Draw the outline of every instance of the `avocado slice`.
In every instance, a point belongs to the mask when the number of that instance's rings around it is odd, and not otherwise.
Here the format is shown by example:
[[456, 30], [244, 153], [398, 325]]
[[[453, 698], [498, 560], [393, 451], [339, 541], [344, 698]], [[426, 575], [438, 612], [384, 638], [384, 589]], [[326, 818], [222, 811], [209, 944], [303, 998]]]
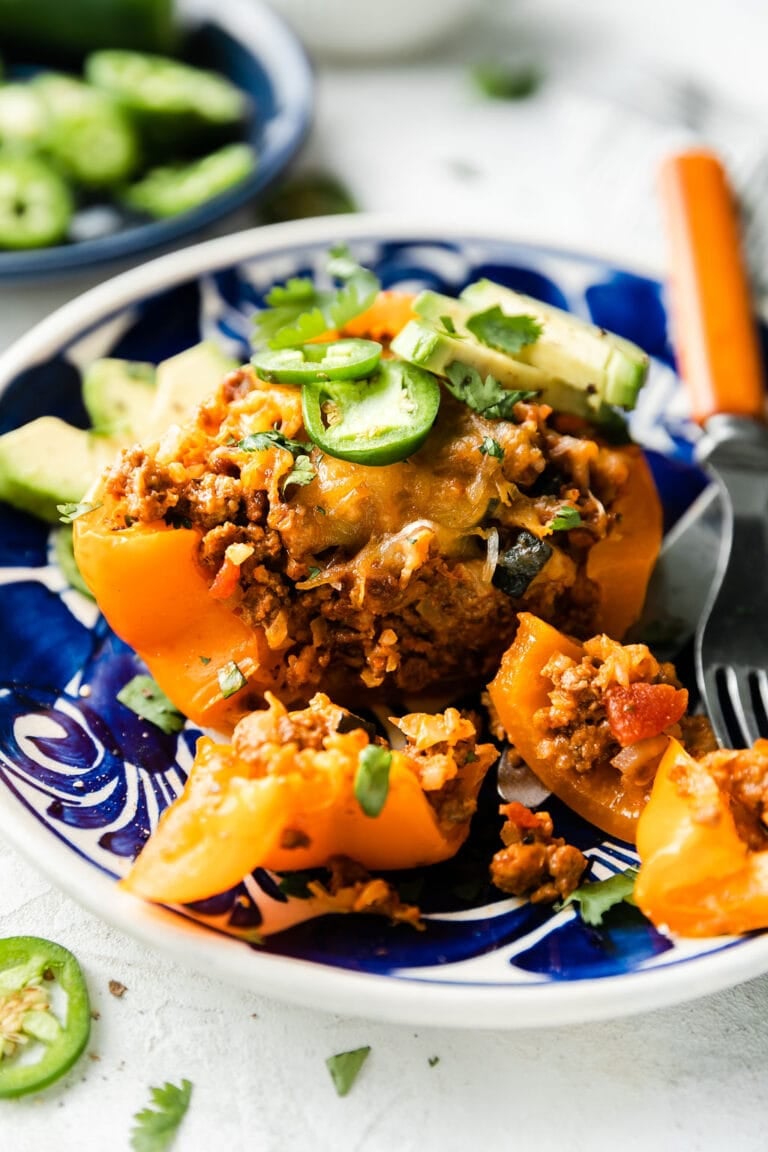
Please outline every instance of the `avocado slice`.
[[120, 446], [119, 441], [75, 427], [56, 417], [44, 415], [0, 437], [0, 498], [21, 510], [53, 523], [59, 521], [58, 504], [81, 502], [90, 484], [114, 458]]
[[145, 428], [140, 438], [145, 441], [158, 438], [173, 424], [179, 423], [196, 407], [211, 396], [226, 375], [237, 367], [237, 362], [224, 354], [213, 341], [204, 341], [162, 362], [157, 366], [155, 397]]
[[462, 291], [460, 299], [472, 315], [498, 306], [506, 316], [529, 315], [541, 324], [543, 330], [538, 340], [522, 348], [518, 355], [521, 360], [574, 387], [581, 389], [594, 388], [603, 403], [627, 409], [634, 407], [639, 391], [646, 379], [650, 362], [648, 354], [632, 342], [558, 308], [485, 279], [471, 284]]
[[83, 401], [94, 428], [102, 435], [140, 439], [149, 422], [149, 417], [155, 402], [156, 367], [149, 363], [128, 361], [115, 358], [102, 358], [92, 363], [83, 373], [82, 388]]
[[[647, 375], [649, 358], [639, 347], [563, 311], [485, 280], [469, 286], [458, 300], [430, 291], [421, 292], [413, 306], [420, 319], [409, 323], [391, 344], [397, 355], [443, 376], [448, 365], [455, 361], [474, 367], [482, 375], [491, 375], [507, 388], [537, 391], [539, 399], [557, 410], [575, 413], [597, 423], [611, 423], [615, 420], [614, 406], [631, 408]], [[466, 327], [471, 318], [492, 308], [500, 308], [505, 315], [530, 315], [543, 328], [537, 340], [522, 347], [514, 356], [484, 344]]]

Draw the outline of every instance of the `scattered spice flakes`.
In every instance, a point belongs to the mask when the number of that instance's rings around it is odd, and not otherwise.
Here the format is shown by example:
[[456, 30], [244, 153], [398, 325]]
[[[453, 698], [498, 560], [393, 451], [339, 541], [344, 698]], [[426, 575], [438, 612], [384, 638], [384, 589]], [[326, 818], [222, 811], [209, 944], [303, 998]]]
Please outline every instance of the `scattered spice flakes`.
[[333, 1081], [337, 1094], [341, 1097], [348, 1094], [359, 1074], [362, 1067], [371, 1051], [370, 1046], [364, 1046], [356, 1049], [340, 1053], [326, 1059], [326, 1063]]
[[122, 998], [127, 990], [127, 986], [115, 979], [110, 979], [108, 983], [108, 987], [111, 994], [117, 998]]

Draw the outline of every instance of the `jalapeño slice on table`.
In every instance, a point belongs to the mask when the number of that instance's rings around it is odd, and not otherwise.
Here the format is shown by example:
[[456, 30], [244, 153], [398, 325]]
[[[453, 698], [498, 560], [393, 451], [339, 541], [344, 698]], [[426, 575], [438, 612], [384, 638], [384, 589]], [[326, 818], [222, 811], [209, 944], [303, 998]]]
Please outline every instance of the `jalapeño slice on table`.
[[302, 395], [303, 420], [308, 435], [321, 450], [331, 456], [364, 465], [385, 465], [401, 460], [414, 453], [424, 442], [435, 420], [440, 402], [440, 388], [436, 377], [430, 373], [400, 361], [386, 360], [372, 377], [362, 380], [342, 380], [314, 381], [304, 385]]
[[[56, 943], [37, 937], [20, 936], [0, 939], [0, 1098], [19, 1096], [42, 1089], [64, 1075], [81, 1055], [88, 1041], [91, 1021], [89, 998], [82, 970], [73, 954]], [[33, 1043], [43, 1050], [36, 1060], [34, 1048], [27, 1050]]]
[[371, 376], [378, 366], [382, 352], [382, 345], [372, 340], [358, 339], [345, 339], [323, 344], [309, 343], [294, 347], [274, 350], [263, 349], [253, 355], [251, 362], [260, 378], [266, 381], [300, 385], [318, 381], [361, 379]]

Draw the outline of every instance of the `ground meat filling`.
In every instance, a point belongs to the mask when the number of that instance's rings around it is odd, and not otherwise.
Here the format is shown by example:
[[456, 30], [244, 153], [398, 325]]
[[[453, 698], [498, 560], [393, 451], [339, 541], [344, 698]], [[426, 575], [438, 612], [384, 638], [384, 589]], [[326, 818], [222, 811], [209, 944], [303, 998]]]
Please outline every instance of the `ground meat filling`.
[[[762, 851], [768, 849], [768, 740], [759, 739], [751, 749], [739, 751], [721, 750], [712, 751], [701, 758], [702, 764], [715, 780], [721, 793], [726, 797], [740, 838], [746, 843], [750, 851]], [[699, 814], [699, 818], [706, 822], [706, 812]]]
[[583, 644], [583, 657], [579, 662], [562, 653], [557, 654], [542, 668], [542, 675], [551, 680], [550, 705], [535, 712], [534, 723], [542, 735], [537, 746], [537, 756], [556, 765], [559, 774], [588, 773], [598, 765], [610, 763], [619, 771], [628, 787], [645, 787], [651, 782], [667, 745], [667, 736], [673, 735], [685, 743], [688, 736], [699, 751], [715, 746], [710, 726], [703, 717], [677, 720], [673, 723], [660, 725], [656, 733], [628, 743], [620, 738], [615, 717], [610, 714], [612, 691], [626, 689], [633, 684], [664, 685], [679, 690], [681, 686], [672, 664], [658, 662], [645, 645], [635, 644], [624, 646], [601, 634]]
[[501, 890], [516, 897], [527, 898], [533, 903], [544, 903], [566, 898], [578, 887], [588, 862], [580, 850], [553, 835], [553, 821], [547, 812], [533, 812], [518, 802], [514, 801], [501, 807], [499, 812], [507, 818], [501, 830], [501, 837], [505, 846], [494, 855], [490, 871], [492, 883]]
[[[457, 688], [478, 687], [489, 679], [515, 632], [517, 611], [525, 608], [580, 637], [594, 632], [598, 592], [585, 573], [589, 550], [612, 527], [611, 505], [629, 475], [626, 457], [592, 439], [590, 429], [572, 418], [554, 417], [546, 405], [519, 403], [513, 420], [487, 420], [445, 394], [437, 422], [424, 447], [410, 459], [384, 468], [367, 468], [325, 456], [305, 441], [299, 390], [263, 383], [246, 367], [231, 374], [190, 424], [170, 429], [157, 446], [127, 450], [109, 475], [107, 491], [114, 504], [113, 527], [156, 522], [200, 531], [200, 560], [214, 583], [234, 545], [245, 545], [230, 598], [233, 610], [255, 628], [263, 629], [270, 647], [279, 655], [271, 688], [289, 703], [305, 702], [321, 686], [343, 701], [362, 685], [394, 699], [440, 686], [446, 700]], [[513, 556], [522, 537], [541, 543], [541, 565], [524, 571], [511, 596], [494, 579], [502, 559]], [[572, 531], [551, 532], [549, 526], [565, 502], [578, 510], [582, 522]], [[254, 434], [266, 431], [288, 438], [256, 451], [247, 446]], [[492, 439], [499, 448], [493, 454], [479, 449]]]

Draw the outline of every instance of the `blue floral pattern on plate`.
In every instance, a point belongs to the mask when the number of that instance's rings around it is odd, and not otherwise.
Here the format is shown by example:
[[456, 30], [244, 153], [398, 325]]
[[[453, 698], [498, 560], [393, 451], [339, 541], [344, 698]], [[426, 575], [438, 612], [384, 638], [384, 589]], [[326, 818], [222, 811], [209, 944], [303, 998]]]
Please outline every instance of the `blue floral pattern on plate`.
[[[47, 528], [3, 506], [0, 515], [3, 597], [0, 612], [0, 784], [51, 834], [95, 868], [114, 878], [124, 873], [161, 813], [183, 786], [197, 734], [190, 726], [177, 736], [167, 736], [117, 703], [116, 692], [142, 668], [133, 653], [111, 633], [90, 601], [68, 587], [57, 566]], [[487, 882], [487, 862], [498, 844], [498, 801], [493, 780], [488, 780], [469, 840], [452, 861], [397, 880], [416, 884], [427, 927], [422, 933], [372, 917], [327, 917], [302, 923], [267, 939], [261, 947], [269, 954], [405, 981], [512, 987], [615, 977], [739, 945], [730, 939], [681, 945], [658, 932], [628, 905], [610, 912], [601, 928], [588, 928], [570, 906], [558, 911], [504, 897]], [[695, 435], [673, 373], [660, 284], [593, 259], [529, 246], [474, 240], [438, 243], [431, 239], [381, 242], [375, 239], [352, 242], [352, 253], [377, 271], [386, 286], [429, 287], [452, 294], [482, 274], [528, 291], [635, 339], [654, 355], [651, 378], [633, 422], [633, 431], [649, 452], [671, 523], [701, 488], [704, 479], [690, 464]], [[237, 266], [225, 267], [141, 300], [87, 333], [88, 353], [158, 360], [204, 338], [214, 338], [237, 357], [248, 357], [251, 316], [271, 284], [296, 274], [323, 276], [325, 244], [273, 252]], [[259, 870], [232, 891], [178, 911], [217, 930], [252, 938], [258, 929], [260, 903], [287, 900], [268, 873]], [[59, 355], [33, 369], [38, 405], [80, 421], [77, 365], [84, 359], [80, 336]], [[558, 830], [588, 853], [591, 878], [603, 878], [636, 862], [629, 845], [604, 840], [601, 834], [554, 801], [550, 803]], [[29, 373], [8, 386], [0, 410], [3, 430], [29, 419]]]

